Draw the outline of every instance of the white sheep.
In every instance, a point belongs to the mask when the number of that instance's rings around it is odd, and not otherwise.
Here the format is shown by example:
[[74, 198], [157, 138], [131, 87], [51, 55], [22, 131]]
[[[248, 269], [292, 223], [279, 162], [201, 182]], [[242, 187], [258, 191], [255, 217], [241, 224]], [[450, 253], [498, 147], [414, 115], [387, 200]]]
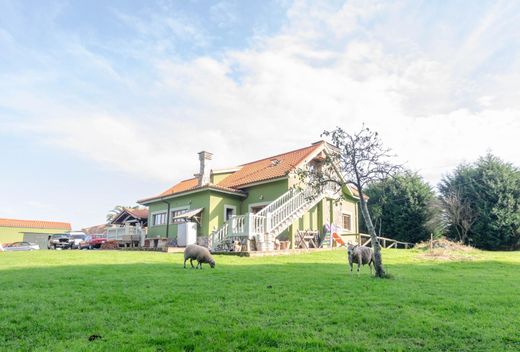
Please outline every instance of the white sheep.
[[191, 244], [186, 247], [184, 253], [184, 268], [186, 268], [186, 262], [189, 258], [192, 269], [193, 267], [193, 260], [197, 260], [197, 266], [194, 268], [199, 268], [202, 269], [202, 263], [208, 263], [212, 269], [215, 267], [215, 262], [211, 254], [207, 248], [195, 244]]
[[347, 249], [348, 253], [348, 261], [352, 272], [353, 268], [353, 263], [358, 263], [357, 270], [359, 272], [361, 264], [362, 265], [368, 264], [372, 273], [372, 265], [374, 261], [372, 249], [367, 247], [352, 244], [348, 243]]

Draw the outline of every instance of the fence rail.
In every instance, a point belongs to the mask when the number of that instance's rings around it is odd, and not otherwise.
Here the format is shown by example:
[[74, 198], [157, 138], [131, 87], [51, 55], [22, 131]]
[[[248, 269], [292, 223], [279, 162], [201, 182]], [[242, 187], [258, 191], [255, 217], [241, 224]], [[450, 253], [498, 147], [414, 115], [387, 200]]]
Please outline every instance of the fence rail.
[[[405, 242], [396, 240], [388, 237], [378, 236], [379, 243], [382, 248], [404, 248], [406, 249], [411, 248], [415, 245], [413, 243]], [[347, 237], [355, 237], [358, 244], [365, 246], [372, 246], [372, 242], [370, 234], [359, 233], [357, 234], [342, 234], [342, 236]]]
[[136, 241], [140, 240], [145, 237], [145, 233], [143, 229], [137, 227], [131, 226], [125, 226], [123, 227], [115, 227], [106, 229], [106, 238], [109, 240], [118, 240], [129, 241], [131, 240]]

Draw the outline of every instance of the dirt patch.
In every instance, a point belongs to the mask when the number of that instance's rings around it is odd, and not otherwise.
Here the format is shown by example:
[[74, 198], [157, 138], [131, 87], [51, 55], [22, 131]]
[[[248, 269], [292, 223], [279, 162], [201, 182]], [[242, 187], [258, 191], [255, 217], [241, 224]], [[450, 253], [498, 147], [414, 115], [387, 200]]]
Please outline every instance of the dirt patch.
[[471, 260], [475, 259], [477, 251], [472, 247], [462, 244], [464, 243], [450, 241], [445, 238], [439, 238], [432, 241], [425, 241], [417, 244], [415, 248], [421, 252], [418, 257], [422, 259], [438, 260], [443, 261], [452, 261]]
[[118, 241], [112, 240], [110, 241], [108, 241], [102, 244], [100, 248], [104, 250], [115, 250], [119, 249], [119, 245]]

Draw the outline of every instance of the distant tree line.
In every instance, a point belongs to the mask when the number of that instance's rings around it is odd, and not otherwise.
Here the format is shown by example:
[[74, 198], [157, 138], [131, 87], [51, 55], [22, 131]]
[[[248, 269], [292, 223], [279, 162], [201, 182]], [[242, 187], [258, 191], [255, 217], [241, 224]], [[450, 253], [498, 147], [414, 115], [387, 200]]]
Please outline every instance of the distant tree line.
[[377, 231], [381, 236], [388, 236], [405, 242], [418, 242], [429, 239], [430, 235], [441, 236], [483, 249], [494, 250], [513, 250], [520, 249], [520, 169], [489, 153], [475, 162], [460, 164], [437, 185], [438, 193], [416, 173], [409, 171], [404, 171], [393, 177], [373, 183], [366, 188], [365, 192], [369, 197], [368, 205]]

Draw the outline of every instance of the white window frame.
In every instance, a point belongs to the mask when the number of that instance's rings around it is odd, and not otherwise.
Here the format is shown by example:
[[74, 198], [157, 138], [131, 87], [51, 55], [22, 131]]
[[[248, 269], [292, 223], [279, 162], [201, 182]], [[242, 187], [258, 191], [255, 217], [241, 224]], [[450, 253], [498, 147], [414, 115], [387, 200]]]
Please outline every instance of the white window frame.
[[232, 205], [225, 204], [224, 207], [224, 214], [223, 218], [224, 222], [228, 221], [226, 219], [227, 210], [229, 209], [232, 209], [233, 211], [233, 216], [237, 215], [237, 207]]
[[[341, 214], [341, 223], [343, 230], [350, 232], [353, 232], [353, 214], [350, 212], [346, 212], [344, 210]], [[348, 229], [344, 227], [344, 215], [346, 215], [350, 216], [350, 228]]]
[[174, 216], [173, 213], [178, 211], [183, 210], [189, 211], [190, 210], [190, 206], [180, 206], [182, 207], [171, 208], [170, 211], [170, 220], [169, 218], [170, 224], [177, 225], [184, 222], [186, 221], [183, 219], [173, 219]]
[[[153, 212], [152, 211], [151, 216], [152, 227], [161, 226], [167, 225], [166, 224], [167, 210], [162, 210], [160, 211]], [[156, 224], [155, 221], [155, 216], [160, 214], [165, 214], [165, 216], [164, 223], [160, 224]]]

